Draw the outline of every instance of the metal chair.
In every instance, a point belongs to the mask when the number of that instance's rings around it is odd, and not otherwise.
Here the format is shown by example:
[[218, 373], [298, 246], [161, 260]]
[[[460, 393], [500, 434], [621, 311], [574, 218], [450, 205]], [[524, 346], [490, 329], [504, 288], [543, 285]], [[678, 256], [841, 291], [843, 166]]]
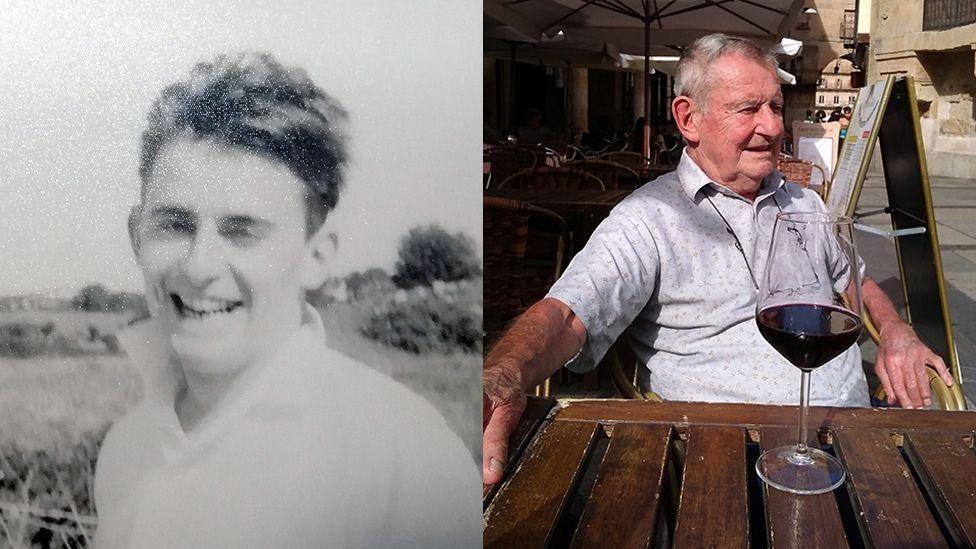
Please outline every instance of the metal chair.
[[[483, 209], [484, 288], [483, 293], [485, 344], [486, 350], [497, 341], [503, 328], [535, 302], [542, 299], [563, 270], [569, 238], [569, 228], [564, 219], [551, 211], [525, 202], [495, 197], [483, 197]], [[549, 396], [549, 379], [536, 389], [537, 396]]]
[[639, 172], [644, 169], [652, 166], [656, 163], [653, 158], [645, 157], [639, 153], [630, 151], [617, 151], [606, 153], [600, 156], [600, 159], [612, 161], [628, 167], [635, 171]]
[[502, 181], [498, 188], [543, 189], [574, 190], [584, 190], [593, 189], [606, 190], [604, 183], [596, 176], [584, 170], [562, 167], [539, 167], [523, 170]]
[[[939, 406], [940, 410], [954, 411], [967, 409], [964, 393], [961, 388], [961, 383], [956, 379], [951, 387], [947, 386], [935, 369], [930, 366], [926, 366], [931, 392]], [[866, 309], [861, 312], [865, 330], [874, 343], [878, 345], [880, 341], [880, 333], [874, 325]], [[879, 401], [886, 401], [886, 394], [883, 387], [879, 387], [875, 393], [874, 398]]]
[[683, 148], [684, 144], [683, 140], [679, 137], [664, 135], [665, 145], [665, 149], [659, 152], [658, 157], [659, 163], [672, 166], [676, 164], [681, 155], [681, 149]]
[[524, 147], [512, 146], [499, 146], [488, 149], [485, 154], [485, 160], [489, 165], [489, 179], [485, 186], [486, 189], [494, 182], [498, 184], [517, 172], [536, 166], [539, 162], [539, 157], [532, 151]]
[[778, 164], [778, 169], [783, 175], [786, 180], [809, 189], [811, 183], [813, 170], [820, 171], [822, 185], [819, 191], [820, 197], [826, 197], [829, 189], [829, 181], [824, 170], [818, 165], [808, 161], [799, 159], [792, 158], [780, 157]]
[[604, 363], [608, 368], [611, 379], [617, 389], [623, 397], [627, 399], [657, 402], [663, 401], [658, 395], [648, 388], [643, 388], [638, 381], [638, 369], [643, 366], [637, 360], [628, 344], [621, 338], [611, 347], [604, 359]]
[[633, 188], [640, 184], [641, 179], [637, 172], [625, 165], [607, 160], [593, 159], [585, 159], [570, 162], [565, 165], [567, 167], [584, 170], [598, 177], [604, 184], [607, 189], [614, 190], [621, 188], [621, 180], [623, 180], [628, 188]]

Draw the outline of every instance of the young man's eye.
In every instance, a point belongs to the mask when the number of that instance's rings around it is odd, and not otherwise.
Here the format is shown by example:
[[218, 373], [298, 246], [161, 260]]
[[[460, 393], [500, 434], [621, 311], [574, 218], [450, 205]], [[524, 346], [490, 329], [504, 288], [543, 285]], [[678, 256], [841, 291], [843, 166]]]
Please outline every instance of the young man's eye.
[[265, 235], [261, 228], [252, 223], [233, 221], [229, 221], [219, 225], [219, 231], [222, 236], [238, 243], [245, 244], [258, 240]]
[[191, 234], [195, 229], [195, 227], [191, 220], [177, 217], [168, 217], [159, 219], [153, 224], [153, 228], [160, 232], [168, 234]]
[[231, 239], [238, 240], [254, 239], [259, 236], [254, 231], [247, 227], [229, 227], [227, 228], [222, 228], [220, 232], [224, 236]]

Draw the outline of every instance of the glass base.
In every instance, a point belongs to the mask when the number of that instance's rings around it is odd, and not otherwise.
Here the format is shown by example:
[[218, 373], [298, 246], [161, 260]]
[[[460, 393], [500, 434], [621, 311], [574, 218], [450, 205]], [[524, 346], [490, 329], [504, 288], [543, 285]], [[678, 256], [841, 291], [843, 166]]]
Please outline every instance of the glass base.
[[809, 448], [806, 454], [797, 454], [797, 447], [794, 445], [775, 448], [764, 452], [756, 462], [756, 471], [761, 479], [774, 488], [796, 494], [818, 494], [832, 491], [843, 483], [847, 474], [838, 460], [819, 449]]

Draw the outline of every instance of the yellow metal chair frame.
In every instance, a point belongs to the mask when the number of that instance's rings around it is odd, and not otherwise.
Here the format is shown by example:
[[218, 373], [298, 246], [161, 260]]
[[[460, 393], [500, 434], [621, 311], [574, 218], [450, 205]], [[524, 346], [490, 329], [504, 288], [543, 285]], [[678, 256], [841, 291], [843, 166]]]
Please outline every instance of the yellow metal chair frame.
[[[950, 411], [966, 410], [965, 396], [957, 379], [950, 388], [933, 367], [926, 366], [931, 392], [935, 397], [940, 409]], [[867, 311], [863, 311], [862, 318], [864, 322], [865, 330], [876, 345], [880, 343], [880, 334], [874, 325]], [[886, 400], [886, 395], [884, 389], [879, 387], [874, 396], [878, 400]]]

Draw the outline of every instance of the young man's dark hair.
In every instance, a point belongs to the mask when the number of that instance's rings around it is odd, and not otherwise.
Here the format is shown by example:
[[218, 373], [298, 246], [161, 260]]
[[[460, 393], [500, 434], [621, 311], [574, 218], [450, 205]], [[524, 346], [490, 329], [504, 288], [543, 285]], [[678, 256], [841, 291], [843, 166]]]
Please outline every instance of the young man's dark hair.
[[301, 69], [285, 68], [268, 53], [245, 53], [232, 56], [221, 55], [211, 62], [198, 63], [191, 71], [188, 78], [165, 88], [151, 110], [142, 139], [140, 175], [144, 183], [151, 175], [160, 151], [169, 143], [186, 134], [195, 139], [207, 139], [251, 152], [262, 154], [281, 162], [307, 185], [307, 223], [310, 235], [324, 222], [327, 213], [335, 207], [344, 183], [344, 172], [348, 159], [346, 129], [349, 117], [338, 101], [316, 86]]

